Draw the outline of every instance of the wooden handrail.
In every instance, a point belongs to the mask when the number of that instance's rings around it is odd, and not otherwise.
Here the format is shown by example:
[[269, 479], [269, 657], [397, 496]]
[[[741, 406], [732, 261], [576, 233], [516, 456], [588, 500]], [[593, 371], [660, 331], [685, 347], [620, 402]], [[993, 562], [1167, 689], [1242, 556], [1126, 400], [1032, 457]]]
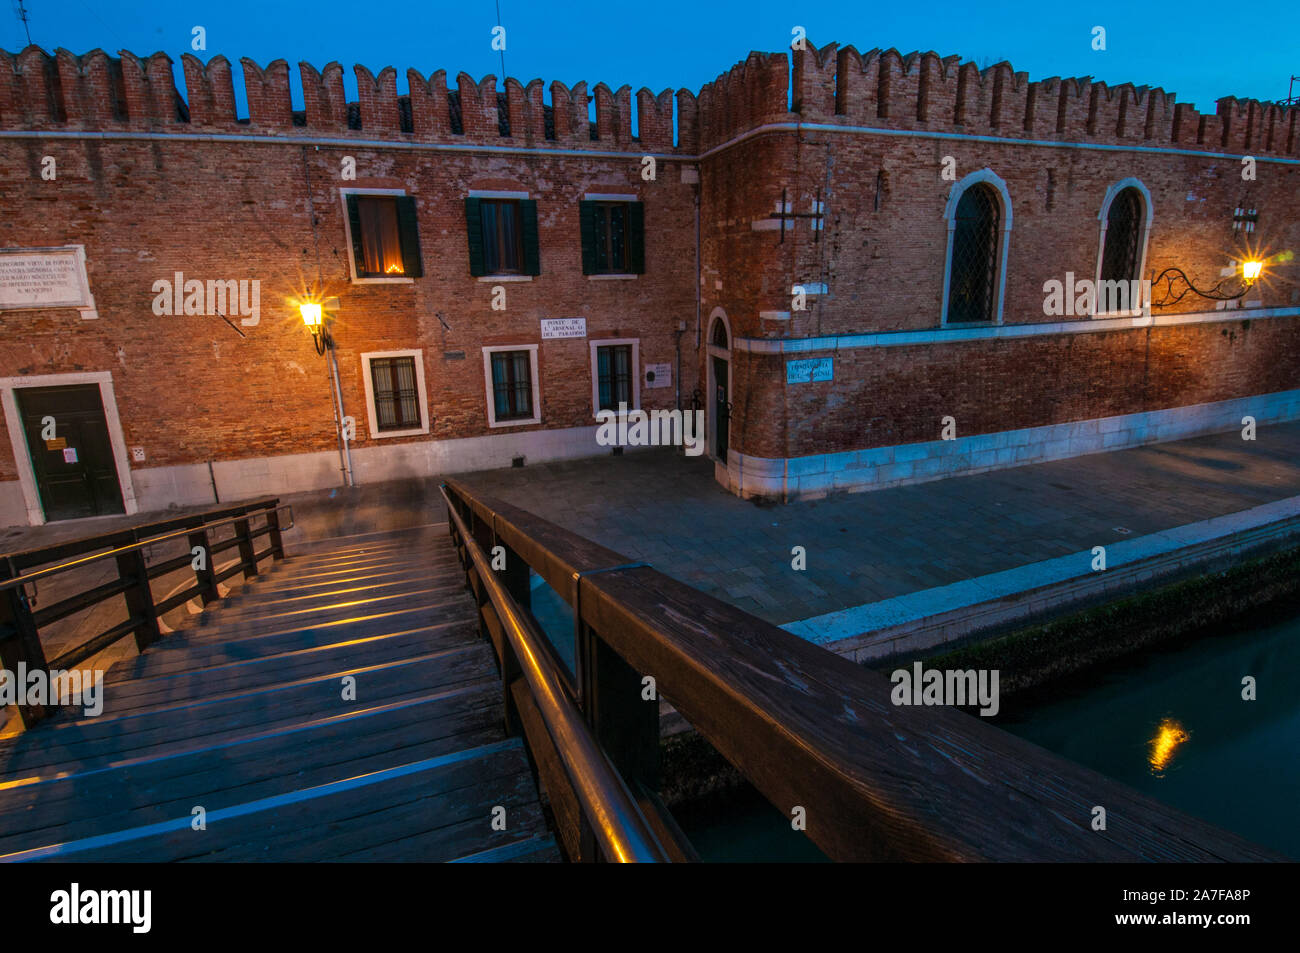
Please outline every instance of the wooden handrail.
[[[1147, 798], [1131, 788], [953, 708], [893, 705], [889, 679], [703, 593], [505, 502], [474, 492], [460, 481], [448, 479], [449, 496], [491, 540], [539, 574], [574, 611], [578, 629], [594, 644], [634, 674], [619, 681], [622, 694], [644, 674], [651, 676], [679, 713], [788, 818], [801, 807], [808, 837], [832, 859], [848, 861], [1250, 861], [1286, 859], [1251, 842]], [[604, 747], [611, 732], [625, 748], [613, 760], [621, 769], [659, 739], [618, 730], [585, 696], [582, 705]], [[1093, 830], [1095, 807], [1106, 809], [1106, 829]], [[609, 720], [625, 723], [626, 707], [605, 713]], [[590, 673], [579, 680], [591, 691]]]
[[[0, 556], [0, 663], [7, 671], [64, 670], [83, 662], [130, 634], [141, 652], [160, 637], [159, 616], [191, 599], [200, 598], [205, 605], [219, 596], [218, 583], [238, 572], [251, 579], [263, 558], [283, 559], [282, 531], [293, 527], [291, 508], [272, 497]], [[93, 636], [48, 661], [39, 635], [42, 627], [120, 596], [125, 600], [127, 619]], [[116, 562], [117, 578], [82, 590], [38, 611], [34, 610], [25, 585], [111, 558]], [[151, 580], [188, 565], [194, 568], [197, 584], [156, 604]], [[200, 547], [205, 557], [198, 564], [188, 555], [148, 566], [145, 549], [183, 536], [191, 548]], [[49, 714], [45, 705], [17, 705], [25, 728]], [[232, 546], [238, 546], [240, 559], [218, 573], [212, 564], [214, 555]], [[213, 545], [208, 531], [226, 525], [234, 525], [234, 539]], [[262, 552], [255, 552], [253, 540], [268, 534], [271, 543]], [[256, 531], [249, 525], [252, 517], [266, 520]], [[281, 511], [289, 513], [288, 525], [281, 522]]]
[[490, 568], [489, 558], [472, 536], [444, 489], [450, 520], [465, 548], [477, 581], [483, 586], [549, 738], [558, 753], [572, 791], [578, 799], [593, 836], [605, 859], [621, 862], [661, 862], [669, 859], [623, 780], [596, 743], [575, 703], [568, 695], [555, 663], [545, 648], [546, 641]]

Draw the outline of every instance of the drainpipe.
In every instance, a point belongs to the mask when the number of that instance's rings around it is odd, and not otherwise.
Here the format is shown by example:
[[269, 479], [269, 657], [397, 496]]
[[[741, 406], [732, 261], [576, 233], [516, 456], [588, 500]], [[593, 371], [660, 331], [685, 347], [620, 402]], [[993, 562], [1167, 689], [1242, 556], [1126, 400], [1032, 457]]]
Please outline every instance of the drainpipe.
[[697, 164], [697, 180], [694, 186], [695, 259], [696, 273], [695, 277], [696, 319], [695, 325], [697, 353], [701, 345], [701, 319], [702, 297], [701, 285], [702, 277], [701, 234], [701, 197], [701, 183], [699, 177], [699, 168]]
[[335, 349], [332, 340], [328, 348], [333, 405], [336, 422], [336, 430], [339, 442], [341, 467], [343, 474], [343, 486], [355, 486], [352, 470], [348, 442], [344, 432], [343, 424], [345, 417]]

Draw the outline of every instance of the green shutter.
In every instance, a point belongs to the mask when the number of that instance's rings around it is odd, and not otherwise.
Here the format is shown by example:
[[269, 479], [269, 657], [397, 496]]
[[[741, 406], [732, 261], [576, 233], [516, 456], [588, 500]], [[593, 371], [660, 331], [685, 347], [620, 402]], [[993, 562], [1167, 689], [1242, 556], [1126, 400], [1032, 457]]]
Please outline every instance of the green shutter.
[[480, 204], [481, 200], [476, 197], [467, 197], [465, 201], [470, 267], [471, 276], [483, 276], [486, 272], [484, 262], [481, 209]]
[[419, 240], [415, 198], [410, 196], [398, 196], [397, 201], [397, 215], [401, 250], [405, 277], [416, 278], [422, 277], [422, 259]]
[[359, 278], [365, 275], [365, 262], [357, 195], [350, 194], [346, 196], [355, 273]]
[[523, 232], [524, 266], [523, 272], [528, 275], [540, 275], [540, 260], [538, 230], [537, 201], [525, 199], [519, 202]]
[[579, 201], [581, 250], [583, 274], [595, 274], [597, 269], [596, 252], [596, 240], [595, 236], [596, 226], [597, 202]]
[[644, 207], [642, 202], [631, 202], [629, 206], [629, 269], [631, 273], [640, 274], [645, 273], [644, 254]]

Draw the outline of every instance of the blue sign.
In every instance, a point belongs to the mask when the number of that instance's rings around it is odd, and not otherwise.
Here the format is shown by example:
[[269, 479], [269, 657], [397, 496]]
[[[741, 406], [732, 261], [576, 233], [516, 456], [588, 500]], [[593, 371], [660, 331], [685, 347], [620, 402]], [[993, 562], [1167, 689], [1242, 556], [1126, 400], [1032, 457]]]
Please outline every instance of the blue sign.
[[811, 359], [787, 360], [787, 384], [827, 381], [833, 380], [833, 357]]

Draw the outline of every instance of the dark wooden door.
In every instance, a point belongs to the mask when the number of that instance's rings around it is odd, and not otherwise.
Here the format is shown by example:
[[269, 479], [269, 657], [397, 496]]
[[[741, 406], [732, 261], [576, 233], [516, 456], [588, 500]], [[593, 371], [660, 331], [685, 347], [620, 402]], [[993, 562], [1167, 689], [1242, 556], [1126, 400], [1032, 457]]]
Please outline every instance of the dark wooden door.
[[714, 382], [715, 386], [714, 405], [715, 439], [715, 453], [723, 461], [727, 461], [729, 430], [730, 403], [727, 398], [728, 392], [728, 360], [714, 356]]
[[46, 521], [52, 521], [125, 512], [98, 384], [19, 389], [15, 391]]

